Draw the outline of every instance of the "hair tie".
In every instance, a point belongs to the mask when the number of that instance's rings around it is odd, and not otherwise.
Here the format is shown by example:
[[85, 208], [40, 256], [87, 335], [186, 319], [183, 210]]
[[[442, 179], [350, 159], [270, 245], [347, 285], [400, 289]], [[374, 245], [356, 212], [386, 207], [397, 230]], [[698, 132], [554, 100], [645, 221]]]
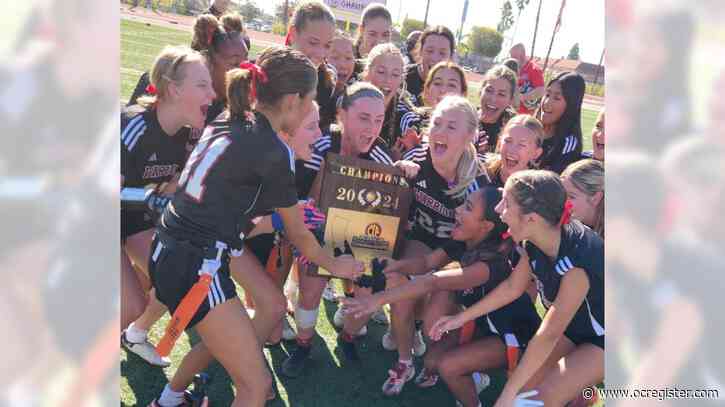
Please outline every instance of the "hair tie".
[[284, 40], [284, 45], [287, 46], [291, 46], [291, 34], [292, 33], [288, 32], [285, 37]]
[[250, 97], [252, 100], [256, 100], [256, 82], [267, 83], [269, 79], [262, 67], [254, 63], [246, 62], [242, 62], [239, 67], [250, 71], [251, 75]]
[[564, 208], [559, 224], [561, 226], [569, 223], [571, 218], [573, 206], [572, 202], [568, 199], [565, 202]]
[[155, 95], [157, 94], [157, 89], [153, 84], [149, 84], [145, 89], [146, 94]]

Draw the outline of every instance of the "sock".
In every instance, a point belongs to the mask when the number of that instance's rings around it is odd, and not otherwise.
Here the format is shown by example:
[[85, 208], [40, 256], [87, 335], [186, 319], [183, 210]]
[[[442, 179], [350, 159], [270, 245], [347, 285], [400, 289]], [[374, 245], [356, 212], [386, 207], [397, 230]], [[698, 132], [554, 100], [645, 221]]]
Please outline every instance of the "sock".
[[168, 383], [164, 388], [161, 395], [157, 401], [161, 407], [174, 407], [180, 405], [184, 400], [184, 392], [177, 392], [172, 390]]
[[148, 332], [149, 331], [136, 328], [134, 323], [131, 323], [126, 330], [126, 338], [129, 342], [136, 343], [141, 343], [146, 341]]

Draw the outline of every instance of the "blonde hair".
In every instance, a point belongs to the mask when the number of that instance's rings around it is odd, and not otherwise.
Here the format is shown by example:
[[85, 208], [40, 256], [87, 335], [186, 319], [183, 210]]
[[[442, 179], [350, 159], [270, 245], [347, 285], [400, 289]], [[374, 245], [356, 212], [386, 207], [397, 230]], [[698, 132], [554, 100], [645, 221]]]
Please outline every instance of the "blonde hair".
[[370, 51], [366, 59], [365, 68], [365, 76], [370, 69], [376, 59], [381, 56], [387, 54], [400, 57], [401, 66], [404, 67], [404, 59], [402, 53], [399, 48], [392, 43], [388, 42], [389, 43], [384, 43], [378, 44]]
[[[541, 148], [546, 137], [543, 126], [540, 121], [531, 115], [525, 114], [518, 114], [510, 119], [501, 131], [498, 140], [496, 148], [496, 155], [489, 159], [487, 161], [485, 166], [489, 176], [494, 177], [499, 174], [502, 166], [502, 159], [500, 154], [501, 144], [505, 134], [507, 134], [514, 126], [522, 126], [533, 132], [535, 139], [535, 145]], [[529, 167], [536, 167], [539, 162], [535, 162]]]
[[137, 103], [146, 108], [150, 108], [163, 99], [168, 90], [168, 87], [171, 82], [183, 82], [186, 73], [185, 66], [190, 63], [199, 62], [203, 63], [204, 59], [200, 53], [185, 46], [166, 46], [155, 59], [149, 75], [150, 84], [156, 88], [155, 94], [150, 94], [144, 95], [138, 98]]
[[[598, 192], [604, 193], [604, 166], [602, 162], [591, 159], [585, 159], [570, 164], [561, 174], [561, 179], [567, 179], [580, 191], [588, 196], [593, 196]], [[603, 195], [596, 208], [595, 219], [591, 226], [594, 231], [602, 237], [604, 237], [604, 199]]]
[[[449, 195], [458, 195], [464, 192], [481, 172], [482, 167], [478, 157], [477, 151], [473, 143], [478, 124], [477, 114], [475, 109], [471, 103], [465, 98], [461, 96], [449, 95], [444, 97], [434, 110], [432, 116], [440, 115], [448, 111], [454, 110], [462, 112], [466, 117], [467, 130], [470, 134], [470, 138], [458, 162], [456, 169], [456, 185], [445, 192]], [[434, 123], [431, 119], [428, 131], [430, 134], [430, 128]]]

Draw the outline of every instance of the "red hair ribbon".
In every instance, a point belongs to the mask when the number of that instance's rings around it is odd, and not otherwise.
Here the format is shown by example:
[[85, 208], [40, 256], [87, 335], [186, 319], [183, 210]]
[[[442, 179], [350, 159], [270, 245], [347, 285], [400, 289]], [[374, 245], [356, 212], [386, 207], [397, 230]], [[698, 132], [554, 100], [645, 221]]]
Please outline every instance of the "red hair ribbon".
[[145, 89], [146, 94], [155, 95], [157, 94], [157, 89], [153, 84], [149, 84]]
[[285, 37], [284, 40], [284, 45], [287, 46], [291, 46], [291, 34], [292, 33], [288, 32]]
[[251, 99], [254, 100], [256, 99], [256, 82], [267, 83], [269, 79], [263, 69], [258, 65], [253, 63], [247, 62], [242, 62], [239, 67], [242, 69], [246, 69], [250, 71], [252, 76], [251, 78], [250, 95]]
[[572, 213], [573, 205], [572, 203], [568, 198], [565, 202], [564, 209], [559, 223], [560, 227], [561, 225], [569, 224]]

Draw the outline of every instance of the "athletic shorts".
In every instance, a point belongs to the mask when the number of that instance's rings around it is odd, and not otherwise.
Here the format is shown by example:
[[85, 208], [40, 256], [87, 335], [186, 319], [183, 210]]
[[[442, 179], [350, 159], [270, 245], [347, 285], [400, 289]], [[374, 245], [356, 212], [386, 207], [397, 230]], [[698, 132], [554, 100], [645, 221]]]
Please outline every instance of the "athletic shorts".
[[541, 320], [530, 300], [527, 294], [524, 294], [513, 302], [493, 312], [476, 319], [478, 331], [482, 337], [496, 335], [502, 338], [507, 345], [525, 348], [529, 342], [533, 337], [541, 324]]
[[566, 331], [564, 333], [566, 337], [570, 340], [577, 346], [582, 344], [589, 343], [601, 348], [603, 351], [605, 348], [605, 341], [604, 336], [588, 336], [576, 335]]
[[155, 224], [153, 220], [146, 211], [138, 210], [134, 210], [130, 211], [126, 210], [121, 210], [121, 239], [123, 243], [129, 237], [133, 235], [155, 227]]
[[[154, 236], [151, 248], [151, 257], [149, 263], [149, 271], [152, 283], [156, 291], [157, 298], [168, 308], [172, 315], [185, 296], [199, 279], [199, 274], [204, 258], [215, 258], [217, 254], [217, 248], [204, 249], [187, 241], [181, 241], [158, 231]], [[229, 256], [225, 248], [221, 256], [221, 266], [215, 274], [207, 297], [201, 304], [188, 325], [187, 329], [192, 327], [204, 318], [210, 310], [230, 299], [236, 297], [236, 288], [230, 276], [229, 265]]]

